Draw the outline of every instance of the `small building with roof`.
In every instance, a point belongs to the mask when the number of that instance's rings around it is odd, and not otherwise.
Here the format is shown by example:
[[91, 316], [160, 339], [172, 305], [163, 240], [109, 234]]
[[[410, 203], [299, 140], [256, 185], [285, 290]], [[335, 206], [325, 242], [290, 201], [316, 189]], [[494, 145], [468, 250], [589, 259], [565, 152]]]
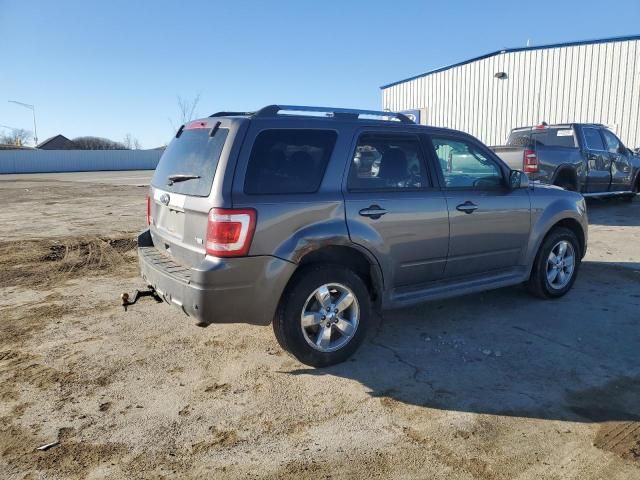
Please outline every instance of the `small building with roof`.
[[71, 150], [78, 149], [74, 142], [63, 135], [58, 134], [38, 144], [36, 148], [43, 150]]

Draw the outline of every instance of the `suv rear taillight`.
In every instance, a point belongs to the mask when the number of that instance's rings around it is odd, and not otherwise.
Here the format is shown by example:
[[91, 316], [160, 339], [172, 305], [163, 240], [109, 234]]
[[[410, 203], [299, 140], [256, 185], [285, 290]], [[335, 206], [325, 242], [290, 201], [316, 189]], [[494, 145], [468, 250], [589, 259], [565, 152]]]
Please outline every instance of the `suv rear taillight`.
[[213, 208], [208, 215], [208, 219], [206, 245], [206, 251], [208, 255], [220, 257], [234, 257], [247, 255], [250, 247], [256, 224], [256, 211], [252, 209], [225, 209]]
[[151, 194], [147, 193], [147, 217], [146, 215], [147, 224], [150, 225], [151, 223], [151, 202], [150, 195]]
[[523, 153], [523, 171], [526, 173], [539, 173], [539, 166], [537, 156], [535, 150], [525, 149]]

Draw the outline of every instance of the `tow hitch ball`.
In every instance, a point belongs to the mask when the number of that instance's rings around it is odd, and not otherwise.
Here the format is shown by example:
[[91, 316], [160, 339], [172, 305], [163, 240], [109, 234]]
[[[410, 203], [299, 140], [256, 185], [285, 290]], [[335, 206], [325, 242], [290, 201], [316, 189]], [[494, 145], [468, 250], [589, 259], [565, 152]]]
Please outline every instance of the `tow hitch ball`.
[[127, 307], [136, 303], [140, 297], [152, 296], [156, 301], [156, 302], [161, 303], [162, 299], [158, 296], [154, 289], [150, 288], [147, 290], [135, 290], [135, 291], [131, 300], [128, 293], [122, 293], [121, 296], [122, 305], [127, 312]]

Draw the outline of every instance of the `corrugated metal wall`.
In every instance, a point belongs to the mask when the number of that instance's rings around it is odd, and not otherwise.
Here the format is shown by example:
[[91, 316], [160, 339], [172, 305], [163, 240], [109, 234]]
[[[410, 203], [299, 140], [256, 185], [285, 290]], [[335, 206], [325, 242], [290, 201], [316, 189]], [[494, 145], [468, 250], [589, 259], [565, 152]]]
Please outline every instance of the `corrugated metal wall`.
[[163, 152], [162, 150], [0, 150], [0, 174], [17, 173], [35, 173], [58, 172], [85, 171], [134, 170], [150, 170], [155, 168]]
[[[490, 145], [503, 144], [511, 128], [541, 123], [587, 122], [602, 123], [610, 126], [629, 148], [640, 147], [640, 39], [613, 42], [559, 47], [503, 53], [383, 88], [383, 108], [395, 111], [423, 109], [423, 118], [420, 123], [457, 129], [470, 133]], [[493, 77], [498, 72], [506, 72], [509, 78], [501, 80]]]

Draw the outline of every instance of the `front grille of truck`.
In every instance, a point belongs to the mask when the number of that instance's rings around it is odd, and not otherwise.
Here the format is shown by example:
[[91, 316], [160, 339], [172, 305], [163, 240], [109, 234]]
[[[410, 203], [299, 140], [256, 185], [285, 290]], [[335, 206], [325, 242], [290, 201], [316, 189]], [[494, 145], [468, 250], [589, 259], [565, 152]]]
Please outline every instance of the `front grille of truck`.
[[191, 277], [191, 270], [188, 268], [177, 263], [171, 258], [154, 247], [139, 247], [140, 255], [157, 269], [160, 270], [182, 282], [186, 283], [190, 283]]

